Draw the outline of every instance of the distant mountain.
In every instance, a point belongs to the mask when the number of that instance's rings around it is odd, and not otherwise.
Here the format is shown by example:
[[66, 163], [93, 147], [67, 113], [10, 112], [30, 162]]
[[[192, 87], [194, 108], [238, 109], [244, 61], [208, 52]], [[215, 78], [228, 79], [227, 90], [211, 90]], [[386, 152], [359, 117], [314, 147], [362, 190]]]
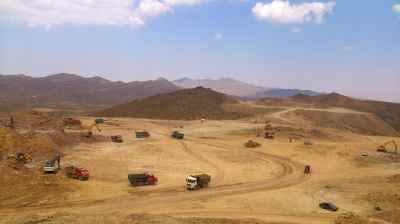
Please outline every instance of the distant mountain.
[[259, 92], [264, 91], [269, 88], [260, 87], [256, 86], [230, 78], [223, 78], [214, 80], [212, 79], [197, 79], [183, 78], [172, 82], [176, 85], [185, 88], [194, 88], [198, 86], [202, 86], [208, 88], [210, 88], [214, 90], [225, 94], [243, 97], [244, 96], [253, 95]]
[[23, 75], [0, 75], [0, 106], [7, 109], [11, 110], [16, 107], [27, 108], [31, 106], [68, 105], [103, 105], [110, 106], [130, 101], [130, 100], [142, 98], [158, 94], [170, 92], [181, 89], [165, 79], [160, 79], [148, 81], [122, 82], [114, 82], [97, 76], [95, 77], [87, 78], [72, 74], [68, 74], [62, 73], [39, 78], [35, 78]]
[[179, 90], [174, 92], [162, 94], [138, 100], [135, 100], [128, 103], [115, 106], [105, 110], [92, 113], [96, 116], [115, 117], [133, 117], [140, 118], [163, 119], [185, 120], [202, 119], [200, 118], [213, 119], [233, 119], [242, 117], [243, 115], [237, 112], [232, 112], [225, 110], [223, 106], [226, 104], [234, 104], [239, 102], [224, 94], [216, 92], [210, 89], [201, 87], [196, 87], [198, 88]]
[[289, 89], [275, 88], [271, 88], [271, 89], [261, 92], [259, 92], [254, 95], [245, 96], [247, 97], [245, 98], [253, 99], [257, 99], [266, 97], [279, 98], [289, 97], [294, 96], [300, 94], [308, 96], [316, 96], [322, 94], [320, 93], [309, 90]]
[[199, 86], [210, 88], [216, 91], [226, 94], [240, 97], [250, 99], [256, 99], [266, 97], [286, 97], [293, 96], [300, 93], [308, 95], [317, 95], [321, 93], [319, 93], [307, 90], [290, 89], [278, 88], [273, 88], [257, 86], [240, 81], [233, 79], [229, 78], [213, 79], [197, 79], [183, 78], [174, 81], [174, 84], [183, 88], [193, 88]]

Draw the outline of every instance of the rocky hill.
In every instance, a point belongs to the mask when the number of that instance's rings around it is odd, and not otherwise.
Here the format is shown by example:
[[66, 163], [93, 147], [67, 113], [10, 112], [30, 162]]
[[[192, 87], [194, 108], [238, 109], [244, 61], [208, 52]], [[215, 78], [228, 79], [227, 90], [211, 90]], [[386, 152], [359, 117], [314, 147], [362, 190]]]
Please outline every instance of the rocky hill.
[[15, 109], [22, 108], [26, 109], [30, 107], [40, 106], [81, 105], [104, 105], [109, 106], [127, 102], [133, 99], [138, 99], [162, 93], [170, 92], [180, 89], [166, 79], [160, 79], [142, 82], [138, 81], [125, 83], [126, 82], [115, 82], [99, 77], [95, 77], [87, 78], [71, 74], [57, 74], [39, 78], [35, 78], [23, 75], [0, 75], [0, 106], [2, 110], [11, 111]]
[[202, 119], [200, 118], [213, 119], [234, 119], [242, 117], [244, 115], [238, 112], [227, 111], [222, 107], [226, 104], [234, 104], [239, 102], [224, 94], [216, 92], [210, 89], [201, 87], [195, 87], [197, 88], [180, 90], [170, 93], [162, 94], [139, 100], [135, 100], [125, 104], [118, 105], [102, 111], [95, 112], [93, 115], [97, 116], [114, 117], [134, 117], [141, 118], [164, 119], [185, 120]]
[[391, 126], [399, 132], [400, 132], [400, 104], [395, 103], [375, 101], [369, 100], [362, 100], [353, 98], [336, 93], [331, 93], [329, 94], [323, 94], [315, 96], [310, 96], [302, 94], [298, 94], [294, 96], [286, 98], [278, 99], [268, 98], [262, 99], [257, 101], [257, 103], [266, 105], [277, 106], [292, 106], [299, 105], [317, 107], [337, 107], [346, 108], [358, 111], [371, 113], [374, 114]]

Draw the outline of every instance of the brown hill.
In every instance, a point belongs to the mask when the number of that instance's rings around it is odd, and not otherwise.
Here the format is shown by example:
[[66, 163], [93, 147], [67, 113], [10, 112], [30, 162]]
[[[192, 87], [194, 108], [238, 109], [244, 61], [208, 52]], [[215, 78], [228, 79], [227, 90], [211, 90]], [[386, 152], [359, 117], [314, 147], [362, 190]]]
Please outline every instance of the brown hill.
[[293, 118], [301, 122], [305, 122], [313, 125], [311, 126], [332, 128], [340, 130], [346, 130], [355, 133], [366, 135], [394, 136], [399, 136], [396, 130], [380, 118], [373, 114], [367, 113], [344, 113], [327, 111], [309, 110], [298, 109], [287, 113], [284, 116]]
[[236, 100], [228, 96], [203, 87], [196, 87], [198, 88], [181, 90], [170, 93], [162, 94], [150, 97], [140, 100], [135, 100], [129, 103], [115, 106], [105, 110], [94, 113], [95, 116], [116, 117], [129, 117], [146, 118], [159, 119], [190, 120], [203, 118], [210, 119], [235, 119], [245, 116], [241, 113], [228, 111], [222, 107], [226, 104], [233, 104], [238, 102]]
[[315, 96], [296, 95], [289, 99], [295, 102], [302, 103], [313, 104], [314, 106], [335, 107], [340, 107], [347, 108], [359, 111], [372, 113], [376, 115], [394, 128], [398, 131], [400, 131], [400, 104], [396, 103], [384, 102], [368, 100], [360, 100], [334, 93]]
[[26, 109], [32, 107], [60, 107], [66, 105], [105, 105], [107, 106], [120, 104], [134, 99], [138, 99], [162, 93], [171, 92], [180, 89], [166, 79], [160, 79], [142, 82], [138, 81], [126, 83], [122, 82], [114, 82], [98, 77], [87, 78], [71, 74], [58, 74], [39, 78], [35, 78], [23, 75], [0, 75], [0, 108], [5, 111], [11, 111], [20, 108]]

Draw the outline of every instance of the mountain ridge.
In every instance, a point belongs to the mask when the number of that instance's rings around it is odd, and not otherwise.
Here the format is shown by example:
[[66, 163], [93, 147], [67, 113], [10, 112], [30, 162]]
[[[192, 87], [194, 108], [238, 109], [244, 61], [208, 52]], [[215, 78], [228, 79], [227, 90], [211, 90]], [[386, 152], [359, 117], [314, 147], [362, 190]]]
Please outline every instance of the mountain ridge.
[[193, 79], [186, 77], [184, 77], [173, 81], [174, 84], [183, 88], [193, 88], [197, 86], [203, 86], [225, 94], [232, 95], [240, 97], [244, 99], [257, 99], [265, 97], [287, 97], [295, 95], [299, 93], [304, 93], [310, 95], [316, 95], [321, 94], [310, 90], [291, 89], [279, 88], [275, 88], [259, 86], [240, 81], [232, 78], [227, 78], [225, 77], [217, 79]]

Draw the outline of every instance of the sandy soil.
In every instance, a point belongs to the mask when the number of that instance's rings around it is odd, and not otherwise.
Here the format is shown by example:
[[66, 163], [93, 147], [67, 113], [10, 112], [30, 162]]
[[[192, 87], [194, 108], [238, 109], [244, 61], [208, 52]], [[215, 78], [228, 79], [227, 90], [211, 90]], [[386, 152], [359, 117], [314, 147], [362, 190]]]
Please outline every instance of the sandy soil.
[[[71, 179], [61, 178], [61, 183], [74, 190], [63, 193], [63, 188], [48, 190], [51, 195], [64, 194], [58, 201], [56, 196], [45, 199], [41, 196], [29, 198], [29, 203], [9, 200], [5, 203], [0, 203], [0, 213], [4, 218], [0, 219], [0, 223], [269, 223], [333, 223], [337, 216], [345, 212], [352, 212], [363, 217], [366, 222], [375, 223], [400, 223], [397, 214], [400, 210], [400, 204], [393, 195], [400, 194], [400, 184], [394, 175], [399, 174], [400, 159], [398, 155], [376, 153], [376, 147], [383, 142], [392, 139], [400, 141], [400, 138], [361, 135], [347, 131], [339, 131], [331, 128], [315, 127], [325, 135], [314, 136], [312, 146], [305, 146], [302, 139], [288, 140], [288, 135], [285, 131], [277, 132], [274, 141], [255, 137], [255, 129], [261, 125], [248, 120], [230, 121], [174, 121], [119, 118], [107, 119], [100, 133], [94, 133], [108, 138], [110, 135], [121, 134], [125, 142], [120, 144], [106, 141], [80, 143], [69, 148], [62, 160], [62, 167], [71, 164], [87, 168], [92, 176], [88, 182], [82, 182]], [[159, 184], [155, 186], [137, 187], [128, 186], [127, 173], [151, 171], [159, 178]], [[208, 173], [213, 177], [209, 188], [189, 192], [185, 190], [185, 176], [203, 172]], [[294, 117], [280, 111], [269, 115], [274, 125], [288, 125], [294, 128], [302, 128], [304, 124], [296, 122]], [[320, 209], [318, 203], [329, 201], [339, 206], [339, 212], [331, 212]], [[148, 130], [152, 136], [148, 139], [136, 139], [133, 131], [138, 129]], [[259, 148], [251, 149], [245, 148], [243, 143], [252, 138], [263, 145]], [[178, 129], [185, 133], [185, 140], [175, 140], [170, 137], [171, 131]], [[304, 165], [311, 165], [312, 174], [303, 174]], [[334, 108], [335, 113], [353, 113], [353, 111]], [[93, 118], [82, 118], [87, 122]], [[63, 176], [62, 171], [56, 175]]]

